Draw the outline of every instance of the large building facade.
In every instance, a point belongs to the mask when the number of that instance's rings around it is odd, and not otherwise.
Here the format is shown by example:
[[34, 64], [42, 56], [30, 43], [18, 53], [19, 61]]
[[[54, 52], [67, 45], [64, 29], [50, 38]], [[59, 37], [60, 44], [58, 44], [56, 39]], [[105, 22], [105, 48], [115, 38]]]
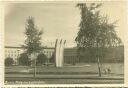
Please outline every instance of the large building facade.
[[21, 53], [25, 52], [24, 51], [23, 48], [19, 47], [15, 47], [7, 46], [5, 48], [5, 58], [8, 58], [9, 57], [13, 59], [14, 60], [14, 64], [17, 65], [18, 63], [17, 57], [18, 58], [19, 58]]
[[[18, 65], [19, 63], [18, 62], [18, 58], [21, 56], [19, 55], [25, 52], [23, 47], [15, 47], [9, 46], [5, 46], [5, 59], [8, 58], [8, 57], [13, 59], [14, 61], [14, 65]], [[42, 51], [42, 53], [43, 53], [48, 57], [46, 58], [50, 58], [52, 55], [54, 51], [54, 48], [51, 48], [47, 47], [49, 48], [45, 47]]]
[[[88, 51], [87, 49], [84, 53], [83, 51], [83, 55], [82, 57], [78, 57], [78, 55], [77, 48], [65, 48], [64, 51], [64, 63], [70, 64], [81, 63], [95, 62], [95, 60], [96, 59], [92, 58], [92, 54], [88, 53]], [[106, 53], [103, 60], [101, 61], [105, 62], [109, 62], [107, 61], [114, 62], [123, 62], [124, 60], [124, 46], [118, 46], [120, 47], [111, 48], [107, 49], [108, 53]], [[22, 47], [18, 47], [6, 46], [5, 49], [5, 58], [11, 57], [9, 58], [12, 58], [14, 61], [14, 65], [18, 65], [19, 64], [18, 62], [18, 58], [19, 58], [21, 53], [24, 53], [24, 49]], [[42, 51], [41, 52], [45, 54], [47, 57], [47, 58], [51, 58], [53, 55], [54, 51], [55, 53], [55, 48], [53, 47], [44, 47]], [[52, 61], [52, 63], [54, 63], [53, 60]], [[52, 60], [53, 59], [55, 58], [52, 58]]]

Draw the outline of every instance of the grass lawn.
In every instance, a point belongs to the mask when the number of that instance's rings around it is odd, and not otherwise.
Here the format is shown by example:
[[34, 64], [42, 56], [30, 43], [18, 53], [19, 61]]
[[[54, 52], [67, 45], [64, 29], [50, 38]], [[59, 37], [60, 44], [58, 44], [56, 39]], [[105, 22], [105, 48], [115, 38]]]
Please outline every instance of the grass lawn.
[[[53, 65], [49, 66], [37, 66], [37, 70], [35, 70], [39, 73], [44, 73], [49, 74], [47, 73], [51, 74], [49, 73], [54, 74], [54, 73], [57, 74], [55, 73], [62, 74], [69, 73], [73, 74], [74, 72], [74, 74], [85, 73], [98, 73], [98, 71], [97, 64], [95, 63], [79, 63], [81, 64], [77, 64], [73, 66], [74, 65], [65, 65], [64, 67], [58, 68], [54, 67]], [[104, 63], [103, 65], [102, 63], [102, 67], [101, 65], [102, 69], [109, 67], [110, 69], [111, 67], [111, 73], [118, 74], [124, 74], [124, 64], [122, 63]], [[33, 69], [31, 67], [27, 66], [9, 66], [11, 67], [6, 67], [5, 70], [6, 73], [21, 73], [19, 72], [24, 73], [29, 73], [33, 72]]]

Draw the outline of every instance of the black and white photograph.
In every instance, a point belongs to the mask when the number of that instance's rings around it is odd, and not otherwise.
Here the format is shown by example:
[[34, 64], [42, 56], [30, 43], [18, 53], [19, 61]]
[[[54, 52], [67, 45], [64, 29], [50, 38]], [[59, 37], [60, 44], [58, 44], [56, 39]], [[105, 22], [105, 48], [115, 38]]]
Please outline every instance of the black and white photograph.
[[30, 3], [32, 2], [22, 3], [17, 2], [15, 3], [5, 3], [4, 12], [4, 45], [4, 66], [5, 64], [4, 73], [4, 85], [17, 84], [62, 84], [124, 84], [124, 31], [126, 28], [126, 5], [125, 1], [87, 2], [61, 2], [57, 1], [55, 2], [43, 2], [39, 3], [37, 2]]
[[[68, 87], [71, 88], [128, 88], [128, 87], [110, 87], [104, 86], [106, 87]], [[45, 88], [43, 87], [2, 87], [5, 88]], [[44, 87], [47, 88], [68, 88], [66, 87]]]

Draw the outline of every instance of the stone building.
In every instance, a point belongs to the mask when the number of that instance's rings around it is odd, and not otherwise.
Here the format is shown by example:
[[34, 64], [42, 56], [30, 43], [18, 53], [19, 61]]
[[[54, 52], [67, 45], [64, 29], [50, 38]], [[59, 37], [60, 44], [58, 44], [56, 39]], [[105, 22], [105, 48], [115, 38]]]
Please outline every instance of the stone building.
[[9, 57], [13, 59], [14, 61], [14, 65], [18, 65], [18, 61], [17, 58], [21, 55], [19, 54], [23, 53], [23, 51], [24, 51], [22, 47], [17, 47], [9, 46], [5, 46], [5, 58], [8, 58]]
[[[5, 46], [5, 58], [8, 58], [9, 57], [13, 59], [14, 61], [14, 65], [18, 65], [18, 58], [19, 58], [21, 53], [24, 53], [24, 51], [23, 47], [19, 47], [9, 46]], [[46, 58], [50, 58], [52, 55], [54, 51], [54, 48], [46, 47], [45, 46], [42, 52], [43, 53], [48, 57]]]
[[[77, 55], [78, 51], [77, 53], [77, 48], [65, 48], [64, 51], [64, 63], [68, 64], [83, 63], [97, 62], [92, 58], [91, 60], [91, 54], [89, 55], [87, 51], [89, 50], [86, 50], [83, 57], [79, 58]], [[122, 46], [118, 46], [120, 47], [116, 47], [111, 49], [112, 48], [107, 49], [108, 53], [107, 53], [102, 61], [103, 62], [123, 62], [124, 60], [124, 47]], [[14, 61], [14, 65], [18, 65], [18, 58], [20, 55], [20, 54], [24, 52], [24, 49], [21, 47], [5, 46], [5, 58], [9, 57], [13, 58]], [[52, 57], [55, 50], [55, 48], [53, 47], [44, 47], [42, 51], [41, 52], [45, 54], [47, 57], [47, 58], [51, 58]], [[54, 61], [50, 62], [53, 63], [54, 63]], [[54, 59], [53, 57], [52, 59]]]

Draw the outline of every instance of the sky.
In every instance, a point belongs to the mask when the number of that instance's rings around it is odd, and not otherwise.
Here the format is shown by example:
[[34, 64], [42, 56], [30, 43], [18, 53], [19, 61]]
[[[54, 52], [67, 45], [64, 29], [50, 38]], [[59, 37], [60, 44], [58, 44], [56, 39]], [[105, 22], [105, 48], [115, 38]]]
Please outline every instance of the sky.
[[[46, 3], [6, 3], [5, 6], [5, 45], [8, 46], [19, 46], [23, 44], [24, 44], [25, 36], [24, 32], [25, 30], [26, 19], [30, 16], [33, 16], [35, 20], [35, 24], [37, 25], [38, 29], [43, 30], [42, 40], [42, 44], [46, 46], [54, 46], [56, 38], [57, 39], [61, 39], [66, 40], [66, 47], [74, 47], [76, 46], [75, 39], [76, 38], [79, 27], [78, 28], [80, 21], [80, 11], [76, 6], [77, 3], [73, 2], [74, 3], [68, 2], [48, 2]], [[101, 12], [101, 15], [105, 16], [106, 15], [108, 16], [109, 20], [109, 22], [112, 22], [118, 20], [117, 26], [115, 30], [116, 30], [119, 37], [124, 41], [124, 31], [126, 28], [126, 7], [125, 2], [103, 2], [103, 6], [100, 8]]]

